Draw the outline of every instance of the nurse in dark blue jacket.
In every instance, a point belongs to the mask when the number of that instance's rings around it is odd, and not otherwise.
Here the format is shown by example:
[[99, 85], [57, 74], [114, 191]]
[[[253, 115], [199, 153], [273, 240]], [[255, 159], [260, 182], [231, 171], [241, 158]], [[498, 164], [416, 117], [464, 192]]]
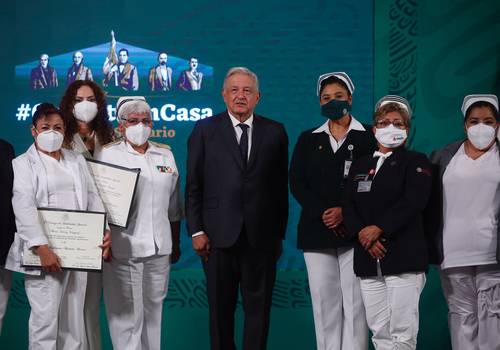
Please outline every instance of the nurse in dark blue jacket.
[[352, 162], [365, 155], [372, 154], [376, 147], [375, 140], [369, 126], [362, 124], [350, 114], [354, 84], [345, 72], [335, 72], [319, 76], [317, 91], [322, 115], [327, 118], [320, 127], [303, 132], [299, 137], [292, 156], [290, 171], [290, 182], [291, 192], [302, 208], [298, 229], [298, 248], [303, 250], [307, 269], [312, 301], [317, 344], [317, 349], [368, 349], [368, 334], [358, 281], [352, 270], [353, 248], [353, 240], [345, 237], [341, 204], [346, 179]]
[[377, 103], [373, 129], [380, 149], [375, 152], [358, 160], [351, 168], [345, 194], [344, 218], [347, 228], [348, 236], [355, 238], [357, 242], [354, 249], [354, 271], [360, 278], [361, 291], [368, 325], [373, 334], [372, 340], [377, 350], [408, 349], [415, 349], [419, 324], [418, 309], [420, 295], [425, 283], [425, 272], [428, 266], [428, 252], [423, 226], [422, 213], [427, 203], [431, 187], [431, 165], [424, 154], [408, 150], [405, 145], [410, 125], [411, 110], [407, 101], [399, 96], [386, 96]]

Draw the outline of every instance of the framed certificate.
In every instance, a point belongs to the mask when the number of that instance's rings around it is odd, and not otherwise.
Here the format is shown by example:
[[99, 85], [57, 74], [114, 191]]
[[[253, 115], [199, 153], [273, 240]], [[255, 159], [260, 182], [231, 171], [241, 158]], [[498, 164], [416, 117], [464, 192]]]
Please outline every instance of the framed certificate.
[[131, 169], [107, 163], [94, 160], [86, 160], [105, 208], [108, 215], [108, 222], [113, 225], [126, 228], [128, 224], [131, 207], [134, 198], [140, 171], [140, 169]]
[[[52, 208], [38, 208], [38, 214], [50, 247], [59, 258], [63, 269], [68, 269], [90, 271], [102, 271], [102, 250], [99, 246], [103, 243], [103, 238], [106, 222], [106, 213], [85, 211], [56, 209]], [[22, 267], [41, 268], [40, 258], [25, 246], [23, 250]]]

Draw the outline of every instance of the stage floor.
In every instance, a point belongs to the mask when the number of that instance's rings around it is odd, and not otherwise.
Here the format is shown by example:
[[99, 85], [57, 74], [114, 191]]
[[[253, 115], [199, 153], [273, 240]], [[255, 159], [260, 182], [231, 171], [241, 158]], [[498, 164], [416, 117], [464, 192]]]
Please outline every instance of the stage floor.
[[[188, 350], [197, 349], [209, 349], [208, 334], [208, 314], [204, 275], [202, 269], [184, 270], [171, 271], [168, 295], [164, 307], [162, 349]], [[280, 270], [278, 274], [273, 297], [273, 304], [268, 350], [294, 350], [315, 349], [314, 327], [309, 290], [305, 270]], [[446, 307], [442, 296], [436, 271], [432, 269], [429, 274], [426, 287], [423, 293], [420, 307], [421, 311], [419, 341], [418, 349], [435, 350], [450, 349], [448, 332], [446, 322]], [[0, 349], [17, 350], [28, 349], [28, 321], [30, 308], [24, 291], [22, 274], [15, 274], [3, 331], [0, 337]], [[101, 321], [103, 349], [112, 349], [103, 305], [101, 305]], [[236, 322], [237, 345], [241, 343], [241, 331], [243, 323], [241, 305], [238, 304]]]

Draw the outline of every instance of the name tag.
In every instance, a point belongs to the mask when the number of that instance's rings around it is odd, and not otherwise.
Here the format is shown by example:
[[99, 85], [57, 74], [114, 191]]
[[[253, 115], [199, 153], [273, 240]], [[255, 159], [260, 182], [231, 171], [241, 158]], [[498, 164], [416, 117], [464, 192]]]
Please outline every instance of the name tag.
[[354, 176], [354, 181], [365, 180], [369, 177], [369, 174], [358, 174]]
[[352, 161], [350, 160], [345, 160], [344, 165], [344, 172], [343, 174], [344, 178], [347, 178], [349, 173], [350, 168], [352, 164]]
[[357, 192], [359, 193], [364, 192], [370, 192], [372, 183], [371, 179], [370, 181], [359, 181], [358, 184]]

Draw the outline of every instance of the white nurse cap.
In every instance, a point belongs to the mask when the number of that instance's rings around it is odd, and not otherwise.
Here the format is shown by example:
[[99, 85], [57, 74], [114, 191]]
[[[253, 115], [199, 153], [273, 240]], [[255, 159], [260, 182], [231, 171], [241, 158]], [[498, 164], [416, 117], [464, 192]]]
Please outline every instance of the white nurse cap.
[[410, 118], [412, 117], [412, 110], [408, 101], [404, 98], [400, 96], [396, 95], [387, 95], [383, 97], [376, 103], [375, 107], [375, 111], [376, 111], [383, 106], [389, 103], [395, 103], [397, 104], [407, 111]]
[[319, 76], [317, 86], [317, 96], [319, 96], [321, 87], [321, 83], [326, 79], [333, 76], [343, 81], [346, 85], [351, 95], [352, 95], [355, 89], [354, 85], [352, 81], [348, 75], [344, 72], [332, 72], [330, 73], [326, 73]]
[[499, 105], [497, 96], [492, 94], [472, 94], [464, 97], [463, 103], [461, 109], [462, 112], [465, 118], [468, 109], [469, 109], [471, 105], [477, 102], [483, 101], [489, 103], [494, 106], [498, 114], [499, 109]]
[[127, 109], [126, 106], [132, 103], [136, 103], [139, 102], [145, 110], [150, 110], [150, 106], [148, 105], [144, 96], [123, 96], [118, 99], [116, 106], [116, 112], [117, 118], [120, 122], [125, 120], [124, 119], [126, 118], [125, 113]]

